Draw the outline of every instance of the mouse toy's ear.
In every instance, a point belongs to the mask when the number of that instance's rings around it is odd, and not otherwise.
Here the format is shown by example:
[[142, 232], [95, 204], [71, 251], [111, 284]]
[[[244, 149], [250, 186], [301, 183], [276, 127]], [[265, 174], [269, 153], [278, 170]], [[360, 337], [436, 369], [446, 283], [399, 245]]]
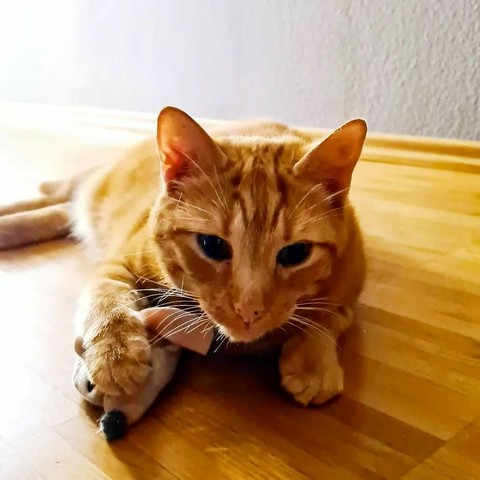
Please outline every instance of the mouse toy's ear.
[[89, 379], [87, 370], [85, 365], [81, 357], [78, 357], [75, 362], [73, 376], [73, 381], [74, 385], [78, 391], [85, 400], [93, 405], [103, 407], [104, 399], [103, 393], [98, 390], [93, 383], [91, 383]]
[[75, 339], [74, 344], [74, 349], [76, 353], [79, 357], [82, 357], [84, 352], [83, 339], [79, 336], [78, 335]]
[[202, 175], [214, 175], [214, 170], [224, 164], [225, 157], [214, 141], [198, 123], [183, 111], [173, 107], [166, 107], [159, 114], [157, 125], [157, 141], [162, 164], [162, 179], [167, 188], [167, 192], [171, 194], [176, 192], [181, 186], [183, 180], [187, 177]]

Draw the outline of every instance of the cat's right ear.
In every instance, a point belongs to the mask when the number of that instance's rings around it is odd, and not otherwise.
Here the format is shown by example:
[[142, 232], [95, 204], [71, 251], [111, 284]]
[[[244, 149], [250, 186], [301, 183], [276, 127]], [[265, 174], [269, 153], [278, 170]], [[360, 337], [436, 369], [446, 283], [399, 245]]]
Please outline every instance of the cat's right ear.
[[223, 161], [224, 156], [213, 140], [199, 124], [184, 112], [174, 107], [166, 107], [159, 114], [157, 125], [157, 141], [162, 163], [162, 177], [168, 191], [174, 191], [184, 177], [198, 175], [210, 175], [215, 170], [215, 165]]
[[333, 132], [317, 145], [310, 149], [306, 155], [294, 165], [293, 171], [296, 176], [320, 183], [323, 183], [331, 189], [333, 193], [345, 192], [349, 188], [353, 171], [361, 153], [366, 136], [367, 130], [367, 125], [365, 121], [361, 119], [355, 119], [345, 124]]

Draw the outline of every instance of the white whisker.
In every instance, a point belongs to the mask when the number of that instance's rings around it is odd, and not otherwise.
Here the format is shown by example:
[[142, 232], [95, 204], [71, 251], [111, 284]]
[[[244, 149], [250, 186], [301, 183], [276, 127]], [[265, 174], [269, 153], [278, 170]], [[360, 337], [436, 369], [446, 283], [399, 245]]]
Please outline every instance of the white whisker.
[[300, 302], [296, 304], [298, 307], [305, 306], [316, 306], [314, 305], [323, 306], [331, 306], [338, 307], [342, 306], [342, 304], [330, 302], [321, 301], [315, 300], [316, 301]]
[[[205, 320], [203, 316], [193, 319], [187, 320], [181, 325], [161, 337], [161, 338], [166, 339], [174, 335], [179, 333], [184, 332], [188, 334], [192, 332], [209, 320]], [[191, 327], [195, 327], [193, 328], [190, 330]]]
[[156, 328], [158, 330], [161, 326], [162, 328], [162, 324], [172, 317], [175, 317], [168, 324], [165, 328], [169, 329], [168, 328], [172, 323], [180, 318], [190, 315], [195, 315], [197, 310], [198, 310], [198, 307], [188, 307], [181, 310], [178, 310], [173, 312], [169, 314], [158, 324]]
[[326, 197], [323, 201], [325, 202], [330, 200], [335, 197], [344, 193], [344, 192], [348, 192], [350, 189], [350, 187], [346, 187], [333, 193]]
[[122, 254], [123, 257], [128, 256], [132, 256], [141, 255], [146, 253], [150, 253], [158, 251], [157, 249], [149, 249], [151, 250], [147, 250], [135, 252], [130, 253]]
[[154, 284], [159, 286], [160, 288], [165, 289], [165, 285], [158, 282], [150, 278], [147, 278], [141, 275], [138, 275], [138, 279], [141, 280], [145, 281], [145, 282]]
[[329, 334], [329, 330], [310, 319], [296, 314], [295, 314], [290, 318], [295, 322], [297, 322], [302, 325], [328, 338], [330, 342], [337, 346], [337, 341]]
[[228, 205], [222, 201], [222, 200], [218, 192], [210, 178], [201, 167], [197, 162], [190, 158], [190, 160], [203, 174], [211, 186], [219, 201], [226, 209], [229, 214], [229, 212]]
[[[338, 216], [338, 212], [344, 210], [344, 207], [338, 207], [340, 208], [333, 209], [328, 211], [321, 215], [315, 216], [311, 216], [306, 219], [302, 222], [300, 222], [296, 225], [298, 229], [299, 228], [303, 227], [302, 226], [306, 225], [326, 219]], [[302, 212], [302, 216], [303, 214], [305, 212]]]
[[210, 322], [211, 323], [207, 324], [201, 332], [201, 334], [204, 334], [204, 338], [206, 337], [207, 333], [214, 329], [215, 325], [214, 323]]
[[153, 345], [159, 338], [167, 338], [172, 335], [178, 332], [182, 331], [183, 327], [188, 326], [197, 321], [199, 317], [192, 318], [188, 319], [181, 324], [175, 327], [169, 332], [165, 335], [161, 332], [167, 331], [171, 324], [174, 322], [190, 316], [195, 314], [191, 312], [184, 312], [180, 315], [177, 311], [167, 316], [156, 328], [158, 329], [163, 323], [165, 321], [172, 316], [175, 316], [172, 320], [155, 335], [151, 341]]
[[[225, 192], [220, 188], [220, 190], [222, 193], [224, 204], [226, 208], [228, 213], [231, 214], [225, 194]], [[221, 184], [218, 174], [215, 162], [214, 164], [214, 169], [217, 182], [220, 187]]]
[[288, 320], [287, 324], [292, 326], [298, 329], [303, 333], [305, 333], [309, 335], [309, 336], [313, 338], [313, 334], [307, 330], [307, 328], [302, 326], [302, 325], [295, 323], [295, 321], [290, 319], [291, 320]]
[[175, 214], [181, 200], [183, 193], [184, 192], [181, 192], [177, 200], [175, 208], [173, 212]]
[[312, 306], [308, 306], [306, 307], [297, 307], [296, 311], [297, 310], [316, 311], [331, 314], [329, 315], [333, 315], [344, 318], [343, 317], [345, 316], [340, 313], [326, 308]]
[[177, 205], [179, 203], [186, 206], [187, 207], [195, 209], [212, 216], [213, 217], [214, 217], [214, 213], [202, 208], [187, 202], [178, 200], [180, 201], [177, 201]]
[[[224, 333], [221, 333], [221, 340], [219, 344], [214, 351], [214, 353], [218, 353], [217, 352], [228, 338]], [[228, 346], [228, 343], [227, 344]]]
[[323, 184], [316, 184], [304, 195], [294, 208], [290, 213], [287, 218], [287, 220], [289, 220], [297, 209], [310, 194], [316, 189], [323, 186], [321, 185]]

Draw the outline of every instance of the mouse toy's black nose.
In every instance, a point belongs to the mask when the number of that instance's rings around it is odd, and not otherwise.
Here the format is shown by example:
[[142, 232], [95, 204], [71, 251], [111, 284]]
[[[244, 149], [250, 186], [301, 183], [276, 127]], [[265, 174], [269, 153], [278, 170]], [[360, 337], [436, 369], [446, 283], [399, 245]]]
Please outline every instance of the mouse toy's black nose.
[[103, 433], [108, 441], [113, 441], [118, 439], [124, 436], [127, 426], [127, 420], [125, 415], [123, 412], [116, 410], [107, 412], [101, 417], [100, 422], [100, 428]]

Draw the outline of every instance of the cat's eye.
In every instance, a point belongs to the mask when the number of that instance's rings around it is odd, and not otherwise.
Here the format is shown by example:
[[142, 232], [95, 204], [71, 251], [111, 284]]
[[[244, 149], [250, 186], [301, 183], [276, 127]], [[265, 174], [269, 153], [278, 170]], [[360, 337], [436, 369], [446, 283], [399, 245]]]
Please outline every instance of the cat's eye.
[[232, 258], [232, 253], [230, 245], [226, 241], [219, 237], [213, 235], [201, 234], [197, 234], [197, 242], [199, 246], [205, 255], [209, 258], [213, 260], [219, 261], [223, 261], [228, 260]]
[[302, 263], [307, 260], [310, 255], [312, 248], [312, 244], [305, 242], [299, 242], [286, 246], [279, 251], [277, 255], [277, 263], [284, 267], [290, 267], [298, 265]]

